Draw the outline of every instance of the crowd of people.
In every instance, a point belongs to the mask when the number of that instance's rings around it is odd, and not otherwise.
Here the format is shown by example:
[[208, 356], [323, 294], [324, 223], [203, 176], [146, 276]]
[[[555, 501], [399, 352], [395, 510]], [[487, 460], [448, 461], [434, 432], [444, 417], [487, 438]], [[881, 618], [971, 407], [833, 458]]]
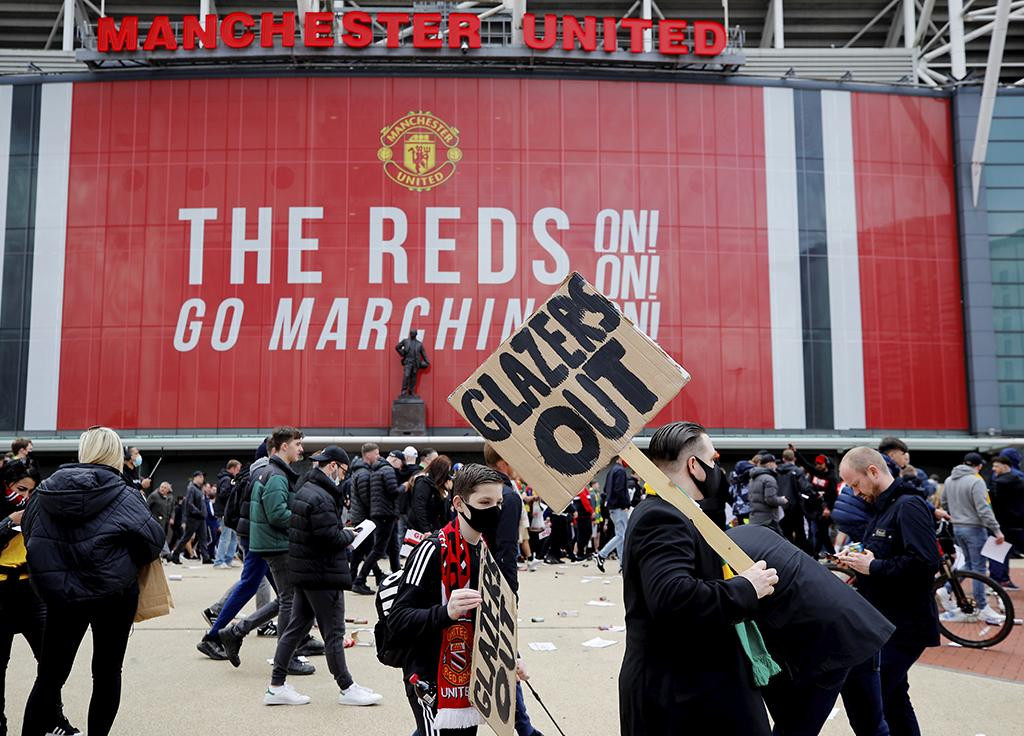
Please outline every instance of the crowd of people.
[[[669, 733], [677, 722], [713, 722], [723, 734], [817, 734], [840, 696], [857, 735], [920, 734], [909, 693], [908, 670], [927, 647], [937, 645], [939, 612], [931, 589], [938, 564], [934, 523], [950, 519], [964, 564], [1015, 590], [1008, 566], [980, 555], [988, 536], [1024, 552], [1024, 475], [1017, 450], [1007, 449], [992, 459], [990, 474], [981, 455], [969, 452], [944, 481], [910, 466], [910, 449], [898, 438], [885, 438], [877, 448], [855, 447], [838, 459], [822, 454], [807, 459], [791, 444], [777, 455], [764, 449], [726, 472], [707, 432], [697, 424], [678, 422], [660, 428], [651, 438], [650, 457], [674, 484], [694, 500], [756, 563], [750, 570], [729, 570], [688, 519], [617, 458], [564, 509], [549, 506], [487, 442], [481, 464], [461, 464], [429, 448], [388, 452], [369, 442], [354, 455], [331, 445], [305, 459], [302, 431], [278, 426], [247, 462], [228, 460], [212, 482], [198, 469], [177, 497], [171, 484], [141, 476], [142, 456], [108, 428], [90, 428], [80, 439], [78, 463], [63, 466], [44, 481], [29, 440], [17, 439], [2, 467], [4, 509], [0, 523], [0, 654], [5, 672], [14, 634], [23, 634], [39, 664], [23, 725], [23, 736], [78, 734], [63, 712], [60, 695], [87, 627], [93, 630], [96, 682], [88, 715], [88, 734], [108, 734], [120, 702], [120, 670], [139, 594], [138, 570], [161, 556], [169, 566], [191, 558], [221, 569], [241, 568], [239, 577], [203, 613], [210, 627], [196, 646], [206, 657], [240, 667], [243, 641], [251, 632], [277, 637], [273, 667], [262, 701], [269, 706], [309, 704], [288, 678], [316, 673], [309, 655], [323, 655], [343, 706], [372, 706], [384, 697], [357, 683], [346, 662], [345, 592], [377, 596], [376, 646], [380, 662], [400, 669], [417, 734], [473, 734], [482, 720], [470, 704], [464, 643], [473, 641], [474, 612], [479, 606], [479, 540], [484, 539], [512, 590], [519, 595], [519, 574], [546, 564], [591, 560], [604, 573], [613, 558], [624, 581], [627, 649], [620, 678], [620, 720], [623, 734]], [[522, 736], [537, 736], [517, 684], [516, 731]], [[856, 589], [846, 586], [819, 562], [827, 557], [856, 576]], [[256, 612], [239, 619], [240, 610], [254, 598]], [[999, 614], [987, 607], [981, 614], [996, 622]], [[315, 622], [323, 641], [310, 635]]]

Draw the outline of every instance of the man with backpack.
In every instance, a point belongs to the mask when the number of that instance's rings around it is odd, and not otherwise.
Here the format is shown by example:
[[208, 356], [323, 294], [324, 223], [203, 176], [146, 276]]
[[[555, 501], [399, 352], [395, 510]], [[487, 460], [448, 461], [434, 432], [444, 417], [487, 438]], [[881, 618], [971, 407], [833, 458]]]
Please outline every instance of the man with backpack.
[[[368, 485], [369, 517], [375, 524], [373, 546], [363, 562], [352, 588], [353, 592], [363, 595], [372, 595], [374, 591], [368, 587], [366, 583], [370, 572], [374, 572], [379, 580], [382, 576], [378, 566], [379, 561], [388, 556], [389, 547], [393, 544], [398, 515], [397, 511], [398, 485], [395, 469], [389, 462], [380, 457], [379, 446], [370, 443], [362, 446], [363, 460], [369, 471], [368, 475], [364, 475], [362, 469], [357, 477], [353, 479], [353, 497], [358, 493], [365, 496], [364, 486]], [[397, 550], [395, 550], [392, 573], [397, 570]]]
[[279, 635], [270, 685], [263, 698], [266, 705], [300, 705], [310, 703], [310, 698], [297, 692], [286, 680], [289, 665], [302, 641], [306, 638], [315, 619], [324, 637], [328, 666], [340, 689], [339, 704], [361, 706], [372, 705], [382, 700], [382, 696], [355, 683], [347, 667], [344, 651], [345, 616], [344, 590], [349, 589], [352, 581], [348, 560], [348, 548], [356, 537], [355, 531], [342, 527], [340, 517], [342, 500], [339, 485], [349, 466], [349, 455], [340, 447], [332, 444], [311, 458], [318, 465], [306, 475], [292, 502], [289, 533], [288, 566], [294, 591], [290, 621]]
[[441, 532], [424, 540], [415, 550], [394, 591], [388, 589], [394, 575], [383, 583], [378, 603], [383, 615], [375, 631], [379, 658], [386, 663], [402, 666], [406, 692], [419, 734], [437, 734], [441, 736], [473, 736], [483, 719], [470, 702], [469, 686], [475, 622], [473, 612], [482, 604], [479, 589], [480, 539], [497, 531], [502, 512], [503, 480], [500, 473], [483, 465], [468, 464], [455, 476], [452, 503], [457, 515]]
[[777, 469], [777, 479], [780, 495], [786, 497], [786, 503], [780, 524], [784, 537], [801, 550], [808, 552], [809, 547], [804, 525], [805, 519], [803, 508], [805, 499], [809, 499], [810, 484], [802, 468], [795, 464], [795, 452], [789, 448], [782, 452], [782, 462]]

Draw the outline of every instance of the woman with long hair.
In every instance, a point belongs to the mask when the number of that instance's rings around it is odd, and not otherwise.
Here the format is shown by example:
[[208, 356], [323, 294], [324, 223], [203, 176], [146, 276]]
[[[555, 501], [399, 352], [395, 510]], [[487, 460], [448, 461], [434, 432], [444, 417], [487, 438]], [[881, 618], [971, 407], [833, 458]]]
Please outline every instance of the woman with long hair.
[[[4, 710], [5, 698], [6, 671], [10, 658], [14, 636], [19, 633], [24, 637], [37, 661], [41, 654], [46, 612], [45, 606], [32, 589], [29, 577], [24, 540], [20, 526], [26, 502], [40, 481], [36, 464], [22, 460], [13, 460], [4, 465], [0, 474], [0, 577], [0, 736], [7, 736], [7, 723]], [[52, 718], [50, 733], [73, 735], [81, 733], [68, 722], [59, 704]]]
[[415, 478], [410, 499], [409, 527], [419, 532], [430, 533], [443, 527], [447, 522], [445, 510], [448, 497], [452, 486], [451, 473], [452, 463], [447, 455], [440, 455], [430, 463], [425, 473]]
[[87, 730], [89, 736], [108, 736], [116, 716], [121, 695], [121, 669], [139, 598], [138, 570], [158, 557], [165, 535], [138, 492], [126, 483], [120, 473], [123, 462], [123, 447], [118, 434], [109, 428], [94, 427], [80, 435], [78, 463], [62, 466], [35, 491], [21, 519], [32, 583], [48, 607], [36, 681], [26, 705], [22, 736], [43, 736], [50, 725], [48, 715], [57, 712], [62, 688], [69, 676], [79, 647], [88, 627], [93, 631], [92, 673], [94, 686], [89, 708]]

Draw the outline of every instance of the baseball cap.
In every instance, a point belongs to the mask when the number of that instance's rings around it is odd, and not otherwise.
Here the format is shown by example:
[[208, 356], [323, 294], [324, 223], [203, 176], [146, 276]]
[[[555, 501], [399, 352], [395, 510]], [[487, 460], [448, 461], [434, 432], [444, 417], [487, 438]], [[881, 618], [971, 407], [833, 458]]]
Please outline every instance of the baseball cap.
[[773, 462], [776, 462], [776, 458], [770, 453], [760, 454], [760, 460], [762, 464]]
[[205, 472], [201, 470], [196, 470], [191, 474], [191, 478], [195, 479], [194, 478], [201, 475], [205, 477]]
[[404, 455], [402, 451], [397, 450], [393, 450], [388, 454], [388, 458], [395, 458], [404, 461]]
[[975, 466], [984, 464], [984, 459], [979, 453], [975, 452], [968, 452], [964, 457], [964, 463], [968, 465]]
[[418, 456], [418, 452], [416, 448], [412, 446], [408, 446], [403, 450], [403, 455], [408, 458], [409, 456], [415, 460]]
[[318, 463], [323, 462], [336, 462], [340, 465], [349, 465], [350, 461], [348, 453], [342, 448], [336, 445], [330, 445], [311, 457], [311, 460]]
[[820, 464], [827, 464], [827, 459], [825, 455], [820, 454], [815, 457], [815, 463]]

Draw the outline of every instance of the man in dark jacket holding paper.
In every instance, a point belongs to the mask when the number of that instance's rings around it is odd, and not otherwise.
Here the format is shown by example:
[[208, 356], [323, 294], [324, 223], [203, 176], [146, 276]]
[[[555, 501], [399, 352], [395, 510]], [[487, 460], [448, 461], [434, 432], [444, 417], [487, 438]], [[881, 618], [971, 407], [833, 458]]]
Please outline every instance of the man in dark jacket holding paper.
[[892, 734], [921, 734], [909, 695], [908, 671], [927, 647], [939, 645], [939, 633], [936, 602], [932, 589], [940, 559], [935, 537], [933, 512], [917, 490], [893, 479], [881, 454], [870, 448], [857, 446], [845, 455], [840, 466], [840, 475], [856, 494], [873, 505], [876, 513], [866, 528], [863, 553], [848, 551], [839, 555], [840, 564], [857, 573], [857, 587], [861, 594], [896, 626], [895, 632], [883, 648], [881, 660], [881, 683], [885, 717]]
[[783, 668], [783, 672], [773, 677], [762, 692], [774, 722], [776, 736], [800, 736], [818, 734], [826, 721], [844, 684], [852, 677], [850, 687], [844, 691], [844, 702], [854, 733], [873, 736], [884, 732], [877, 655], [896, 628], [859, 594], [814, 559], [771, 530], [759, 525], [744, 525], [728, 530], [727, 535], [753, 559], [762, 560], [777, 570], [779, 578], [774, 594], [760, 600], [755, 618], [769, 651]]
[[327, 664], [340, 689], [338, 701], [344, 705], [371, 705], [383, 699], [380, 695], [355, 683], [347, 667], [344, 652], [345, 617], [344, 590], [352, 588], [347, 551], [355, 537], [355, 531], [342, 527], [340, 519], [341, 494], [338, 486], [349, 466], [349, 457], [342, 448], [332, 444], [311, 458], [318, 465], [307, 474], [296, 492], [291, 508], [288, 567], [294, 589], [289, 624], [279, 635], [270, 686], [264, 696], [264, 703], [270, 705], [295, 705], [309, 703], [310, 697], [298, 694], [286, 681], [290, 663], [316, 620], [324, 638]]
[[[766, 736], [770, 731], [765, 705], [753, 685], [751, 664], [734, 625], [756, 614], [759, 599], [771, 594], [778, 577], [763, 561], [726, 581], [720, 556], [708, 545], [689, 518], [662, 498], [649, 492], [631, 517], [624, 550], [624, 599], [626, 611], [626, 649], [619, 678], [620, 728], [625, 736], [677, 733], [686, 728], [696, 732]], [[651, 438], [650, 456], [668, 478], [694, 501], [714, 495], [723, 475], [714, 472], [714, 448], [703, 427], [694, 423], [678, 422], [659, 428]]]

